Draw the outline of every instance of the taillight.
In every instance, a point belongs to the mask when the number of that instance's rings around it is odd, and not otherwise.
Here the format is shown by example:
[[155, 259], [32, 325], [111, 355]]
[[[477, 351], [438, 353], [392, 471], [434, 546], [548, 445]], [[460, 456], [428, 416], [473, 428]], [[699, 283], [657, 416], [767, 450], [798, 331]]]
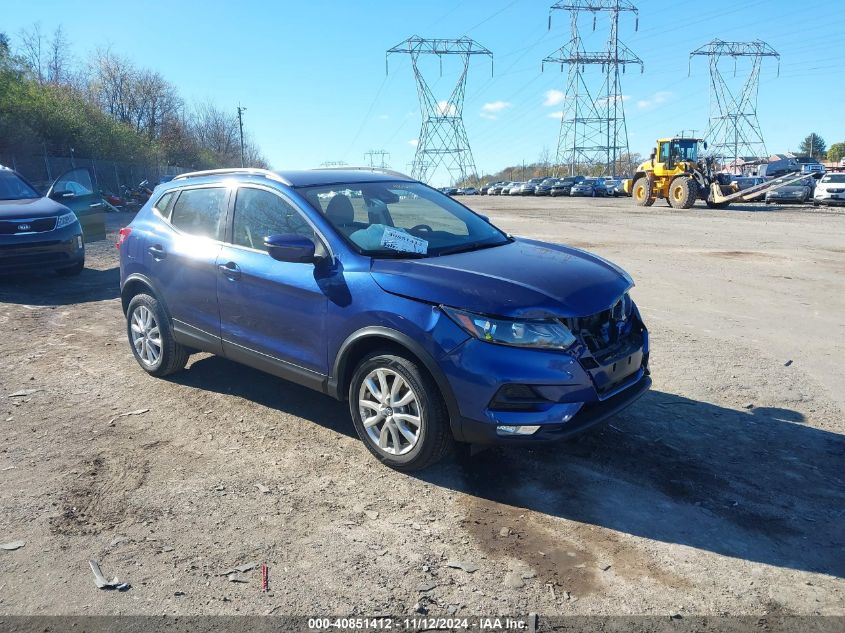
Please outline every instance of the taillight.
[[131, 233], [132, 229], [128, 227], [124, 227], [119, 230], [119, 235], [118, 240], [115, 245], [119, 250], [121, 246], [124, 243]]

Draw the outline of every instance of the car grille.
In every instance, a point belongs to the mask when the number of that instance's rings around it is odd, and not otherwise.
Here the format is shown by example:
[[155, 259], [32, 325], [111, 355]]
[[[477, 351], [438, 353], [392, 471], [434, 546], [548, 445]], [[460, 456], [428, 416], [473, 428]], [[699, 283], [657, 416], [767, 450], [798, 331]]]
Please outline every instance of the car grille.
[[[49, 218], [29, 219], [20, 219], [0, 220], [0, 235], [9, 235], [25, 233], [30, 233], [45, 232], [54, 230], [56, 225], [57, 217], [47, 217]], [[29, 225], [29, 228], [22, 229], [21, 226]]]
[[841, 193], [845, 192], [845, 188], [833, 188], [826, 191], [829, 193]]

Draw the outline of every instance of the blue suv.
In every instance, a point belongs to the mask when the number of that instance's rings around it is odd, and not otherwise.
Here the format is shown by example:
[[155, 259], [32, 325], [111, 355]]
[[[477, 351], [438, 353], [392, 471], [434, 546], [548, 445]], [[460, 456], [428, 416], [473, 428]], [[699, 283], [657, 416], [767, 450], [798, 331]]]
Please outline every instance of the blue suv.
[[347, 401], [356, 431], [369, 450], [384, 463], [401, 470], [420, 469], [440, 459], [457, 443], [530, 443], [571, 437], [626, 407], [650, 387], [648, 333], [629, 293], [634, 281], [620, 268], [594, 255], [570, 247], [510, 236], [449, 196], [394, 171], [350, 169], [283, 172], [235, 169], [185, 174], [159, 186], [131, 224], [120, 231], [121, 293], [131, 351], [144, 371], [160, 377], [185, 368], [190, 354], [201, 351], [217, 354]]

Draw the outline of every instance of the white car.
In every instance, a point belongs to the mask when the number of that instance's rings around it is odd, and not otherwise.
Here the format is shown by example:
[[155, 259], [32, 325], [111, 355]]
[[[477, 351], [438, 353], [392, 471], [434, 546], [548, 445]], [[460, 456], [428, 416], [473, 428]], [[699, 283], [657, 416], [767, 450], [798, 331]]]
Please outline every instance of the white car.
[[830, 205], [841, 204], [845, 204], [845, 173], [828, 173], [821, 178], [817, 184], [815, 190], [813, 197], [813, 205], [826, 204]]

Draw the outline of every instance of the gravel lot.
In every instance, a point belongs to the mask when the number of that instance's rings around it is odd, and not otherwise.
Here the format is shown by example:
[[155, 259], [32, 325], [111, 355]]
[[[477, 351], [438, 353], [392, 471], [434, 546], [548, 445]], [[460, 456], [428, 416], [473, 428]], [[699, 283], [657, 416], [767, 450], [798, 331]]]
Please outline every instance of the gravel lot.
[[[220, 358], [195, 355], [189, 369], [166, 380], [149, 378], [136, 365], [125, 338], [118, 294], [118, 259], [112, 241], [88, 245], [89, 265], [79, 279], [0, 280], [0, 487], [0, 543], [24, 539], [23, 548], [0, 552], [0, 614], [411, 614], [417, 605], [433, 614], [845, 614], [845, 373], [841, 369], [845, 348], [845, 214], [835, 210], [745, 205], [726, 211], [637, 208], [627, 199], [590, 200], [482, 197], [464, 200], [512, 233], [581, 246], [623, 265], [639, 283], [633, 294], [651, 330], [654, 389], [634, 407], [581, 440], [537, 449], [494, 449], [411, 476], [381, 468], [356, 439], [343, 404]], [[132, 583], [125, 593], [97, 590], [87, 560], [97, 559], [105, 574]], [[236, 566], [267, 561], [271, 592], [261, 593], [258, 568], [226, 576]], [[112, 232], [130, 219], [114, 214]]]

